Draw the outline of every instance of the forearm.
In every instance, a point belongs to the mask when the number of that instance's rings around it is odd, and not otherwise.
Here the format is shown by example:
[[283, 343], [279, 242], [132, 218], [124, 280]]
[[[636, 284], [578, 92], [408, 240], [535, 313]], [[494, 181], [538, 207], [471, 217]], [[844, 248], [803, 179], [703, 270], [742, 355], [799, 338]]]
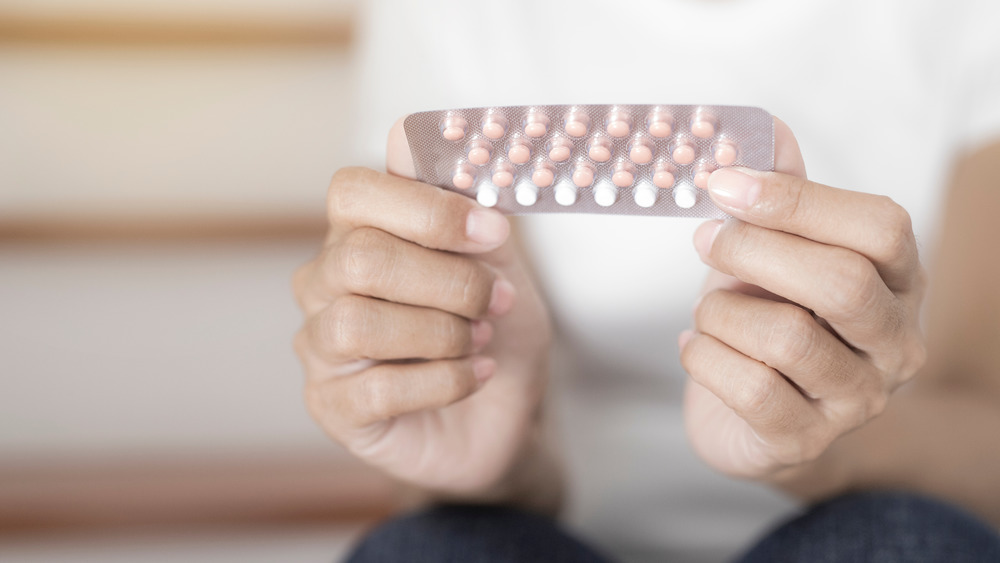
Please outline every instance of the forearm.
[[1000, 410], [997, 398], [968, 387], [935, 384], [923, 385], [918, 381], [912, 388], [901, 390], [880, 417], [838, 441], [817, 461], [782, 476], [776, 483], [781, 489], [807, 501], [815, 501], [854, 490], [895, 488], [921, 492], [954, 502], [975, 512], [1000, 527], [1000, 456]]

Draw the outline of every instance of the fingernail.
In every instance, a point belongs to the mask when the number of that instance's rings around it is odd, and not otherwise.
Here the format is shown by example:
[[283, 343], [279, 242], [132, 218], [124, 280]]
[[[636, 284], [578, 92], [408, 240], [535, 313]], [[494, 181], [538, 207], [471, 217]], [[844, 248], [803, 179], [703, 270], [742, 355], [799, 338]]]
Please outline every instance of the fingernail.
[[466, 230], [466, 235], [471, 240], [487, 246], [498, 246], [505, 241], [509, 233], [509, 224], [506, 218], [497, 211], [485, 208], [475, 208], [467, 215]]
[[748, 209], [753, 206], [760, 194], [761, 188], [761, 183], [759, 179], [733, 169], [723, 168], [712, 173], [708, 181], [708, 189], [715, 201], [724, 206], [736, 209]]
[[497, 316], [505, 314], [511, 310], [514, 304], [516, 294], [516, 290], [513, 284], [506, 279], [498, 277], [495, 282], [492, 291], [490, 303], [488, 307], [488, 312], [492, 315]]
[[709, 221], [699, 226], [694, 235], [694, 246], [701, 256], [708, 256], [714, 242], [720, 230], [723, 222], [716, 219], [715, 221]]
[[678, 346], [680, 350], [683, 350], [688, 343], [694, 335], [694, 331], [690, 329], [686, 329], [679, 334], [678, 341]]
[[471, 336], [473, 351], [477, 352], [483, 349], [491, 340], [494, 332], [492, 324], [486, 321], [480, 320], [475, 320], [471, 322]]
[[496, 370], [496, 363], [493, 359], [485, 357], [478, 357], [473, 360], [473, 371], [475, 379], [480, 383], [484, 382], [493, 376]]

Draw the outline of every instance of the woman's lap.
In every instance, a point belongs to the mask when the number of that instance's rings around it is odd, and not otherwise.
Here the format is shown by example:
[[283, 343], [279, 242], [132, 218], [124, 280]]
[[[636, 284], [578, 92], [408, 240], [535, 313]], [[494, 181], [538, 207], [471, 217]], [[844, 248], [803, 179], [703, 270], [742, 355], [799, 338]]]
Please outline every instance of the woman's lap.
[[[939, 501], [907, 493], [889, 492], [866, 492], [842, 496], [818, 505], [780, 525], [751, 548], [738, 562], [743, 563], [874, 561], [882, 563], [963, 562], [1000, 561], [1000, 534], [963, 510]], [[353, 563], [385, 562], [488, 563], [538, 561], [555, 562], [605, 562], [610, 560], [563, 530], [552, 519], [508, 508], [479, 506], [443, 505], [392, 520], [380, 526], [363, 539], [348, 560]]]

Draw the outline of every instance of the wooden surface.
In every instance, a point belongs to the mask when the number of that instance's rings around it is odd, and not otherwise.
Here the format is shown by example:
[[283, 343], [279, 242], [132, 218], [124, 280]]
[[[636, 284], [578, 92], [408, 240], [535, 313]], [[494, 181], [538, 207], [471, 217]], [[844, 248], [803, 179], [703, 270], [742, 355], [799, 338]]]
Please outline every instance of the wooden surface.
[[61, 16], [49, 14], [41, 15], [5, 12], [0, 8], [0, 44], [39, 44], [61, 46], [197, 46], [211, 47], [327, 45], [333, 47], [346, 47], [351, 41], [351, 18], [347, 15], [299, 21], [289, 19], [268, 21], [234, 18], [209, 21], [192, 17], [157, 17], [123, 16], [111, 14]]
[[36, 460], [22, 463], [0, 462], [0, 535], [59, 530], [107, 530], [155, 526], [279, 524], [356, 521], [376, 519], [386, 515], [394, 508], [395, 486], [387, 479], [354, 461], [341, 458], [276, 454], [269, 456], [118, 459], [88, 461], [69, 459]]

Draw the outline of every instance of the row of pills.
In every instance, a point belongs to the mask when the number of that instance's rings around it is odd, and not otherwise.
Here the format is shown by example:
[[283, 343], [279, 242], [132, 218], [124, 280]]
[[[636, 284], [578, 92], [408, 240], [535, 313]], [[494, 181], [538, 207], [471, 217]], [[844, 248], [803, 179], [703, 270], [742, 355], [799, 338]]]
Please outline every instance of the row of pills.
[[[644, 136], [636, 136], [626, 145], [623, 156], [634, 163], [640, 165], [648, 164], [660, 156], [666, 156], [679, 165], [692, 164], [699, 157], [697, 145], [688, 138], [678, 136], [669, 142], [663, 155], [658, 154], [654, 142]], [[504, 147], [504, 154], [513, 164], [525, 164], [540, 150], [529, 138], [518, 136], [511, 137]], [[601, 163], [610, 161], [615, 155], [615, 148], [613, 140], [606, 136], [598, 134], [590, 138], [585, 145], [585, 154], [594, 162]], [[570, 159], [575, 144], [572, 140], [562, 136], [553, 136], [540, 149], [552, 162], [563, 162]], [[494, 157], [494, 144], [481, 138], [474, 138], [467, 142], [464, 149], [467, 160], [474, 165], [484, 165]], [[715, 163], [721, 166], [731, 166], [737, 161], [738, 149], [730, 139], [719, 138], [710, 146], [710, 153]]]
[[[654, 138], [667, 138], [674, 132], [675, 120], [671, 112], [665, 107], [655, 107], [645, 115], [644, 130]], [[635, 127], [632, 115], [623, 108], [613, 107], [603, 118], [603, 130], [612, 137], [620, 138], [629, 136]], [[528, 111], [518, 126], [528, 138], [539, 138], [545, 136], [549, 131], [552, 121], [543, 110], [533, 108]], [[717, 117], [709, 110], [699, 109], [688, 119], [687, 130], [697, 138], [707, 139], [715, 135], [718, 122]], [[592, 121], [588, 113], [578, 108], [572, 108], [562, 116], [562, 130], [571, 137], [583, 137], [591, 131]], [[442, 137], [449, 141], [460, 141], [470, 134], [470, 125], [467, 119], [458, 114], [448, 114], [441, 120], [440, 129]], [[510, 128], [509, 120], [499, 112], [488, 112], [479, 124], [478, 128], [485, 137], [495, 140], [502, 138]]]
[[[640, 208], [649, 208], [657, 203], [660, 191], [666, 191], [647, 182], [640, 182], [632, 188], [632, 199]], [[591, 189], [593, 200], [598, 206], [608, 208], [619, 202], [620, 187], [603, 182], [595, 186], [584, 186]], [[558, 205], [566, 207], [575, 205], [578, 201], [581, 186], [574, 182], [561, 182], [552, 189], [552, 198]], [[698, 192], [690, 183], [678, 183], [671, 190], [674, 203], [679, 209], [690, 209], [698, 202]], [[521, 182], [514, 189], [514, 199], [520, 206], [529, 207], [536, 205], [539, 201], [541, 189], [537, 184], [529, 182]], [[482, 205], [488, 207], [496, 206], [500, 199], [501, 187], [492, 182], [482, 182], [476, 190], [476, 199]]]

